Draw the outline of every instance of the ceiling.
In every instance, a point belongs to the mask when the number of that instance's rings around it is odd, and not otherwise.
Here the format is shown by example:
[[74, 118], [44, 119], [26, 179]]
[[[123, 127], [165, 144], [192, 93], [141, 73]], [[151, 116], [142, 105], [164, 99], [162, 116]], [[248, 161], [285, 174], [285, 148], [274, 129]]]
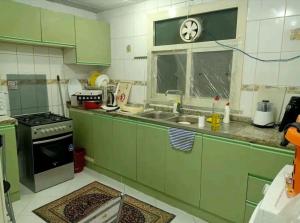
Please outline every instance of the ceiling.
[[48, 1], [66, 5], [81, 9], [87, 10], [90, 11], [97, 13], [103, 11], [120, 7], [145, 1], [143, 0], [46, 0]]

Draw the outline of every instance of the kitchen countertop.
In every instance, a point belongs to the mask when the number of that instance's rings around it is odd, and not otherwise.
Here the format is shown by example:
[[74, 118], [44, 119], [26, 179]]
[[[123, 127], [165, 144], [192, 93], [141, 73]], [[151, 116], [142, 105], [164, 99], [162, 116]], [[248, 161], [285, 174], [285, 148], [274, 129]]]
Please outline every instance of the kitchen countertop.
[[293, 145], [289, 145], [286, 147], [279, 146], [282, 139], [283, 133], [278, 132], [278, 129], [266, 128], [258, 128], [246, 122], [231, 121], [229, 124], [221, 124], [221, 127], [215, 131], [211, 129], [210, 123], [205, 122], [205, 128], [199, 128], [197, 124], [185, 125], [159, 119], [155, 119], [142, 117], [137, 114], [136, 115], [123, 112], [107, 112], [101, 109], [91, 110], [86, 110], [81, 107], [69, 107], [74, 109], [78, 109], [95, 113], [108, 115], [116, 117], [121, 117], [139, 121], [171, 127], [180, 128], [200, 133], [205, 134], [222, 137], [235, 140], [245, 141], [251, 143], [258, 144], [266, 146], [275, 147], [286, 150], [293, 150]]
[[0, 126], [3, 125], [15, 125], [17, 124], [17, 120], [14, 118], [7, 116], [0, 116]]

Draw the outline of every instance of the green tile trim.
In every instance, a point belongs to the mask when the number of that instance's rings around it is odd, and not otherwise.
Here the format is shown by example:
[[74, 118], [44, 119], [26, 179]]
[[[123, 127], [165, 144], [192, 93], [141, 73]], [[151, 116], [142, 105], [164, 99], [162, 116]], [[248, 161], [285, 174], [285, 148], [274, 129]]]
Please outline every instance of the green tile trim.
[[76, 64], [83, 65], [89, 65], [104, 66], [109, 66], [112, 64], [104, 64], [100, 63], [88, 62], [83, 62], [77, 61]]
[[279, 148], [266, 146], [264, 145], [260, 145], [251, 143], [251, 146], [253, 149], [267, 151], [274, 152], [280, 154], [285, 154], [289, 156], [294, 156], [295, 152], [294, 150], [284, 150]]
[[210, 135], [206, 134], [202, 134], [204, 135], [202, 136], [210, 139], [214, 139], [226, 142], [237, 144], [248, 146], [250, 147], [251, 145], [251, 143], [245, 141], [241, 141], [228, 138], [217, 136]]

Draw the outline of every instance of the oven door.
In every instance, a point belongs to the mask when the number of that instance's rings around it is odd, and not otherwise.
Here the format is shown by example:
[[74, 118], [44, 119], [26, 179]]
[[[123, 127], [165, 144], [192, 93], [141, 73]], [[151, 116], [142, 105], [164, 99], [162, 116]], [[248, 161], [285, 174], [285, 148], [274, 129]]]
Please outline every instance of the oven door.
[[59, 135], [33, 141], [33, 146], [34, 168], [34, 174], [40, 173], [48, 170], [54, 168], [67, 164], [74, 162], [73, 161], [73, 137], [71, 132], [67, 134]]

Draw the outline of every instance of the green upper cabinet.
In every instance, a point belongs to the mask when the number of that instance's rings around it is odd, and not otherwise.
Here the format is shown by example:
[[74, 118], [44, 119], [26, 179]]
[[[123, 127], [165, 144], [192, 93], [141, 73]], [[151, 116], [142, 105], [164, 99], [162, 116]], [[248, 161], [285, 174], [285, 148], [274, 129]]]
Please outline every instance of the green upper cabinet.
[[137, 131], [137, 181], [143, 184], [153, 188], [159, 191], [165, 191], [165, 172], [164, 170], [166, 158], [166, 149], [168, 145], [168, 133], [167, 129], [162, 127], [142, 124], [138, 124]]
[[6, 126], [2, 127], [1, 125], [0, 130], [0, 135], [4, 135], [4, 145], [6, 160], [6, 164], [7, 176], [8, 180], [11, 184], [10, 194], [13, 201], [19, 200], [20, 198], [20, 193], [19, 174], [18, 159], [17, 152], [16, 135], [14, 126]]
[[137, 150], [136, 152], [137, 147], [136, 143], [137, 133], [137, 127], [136, 123], [131, 121], [117, 118], [113, 118], [113, 155], [112, 170], [117, 173], [121, 175], [131, 179], [136, 180], [136, 156]]
[[167, 148], [166, 155], [166, 175], [165, 192], [169, 195], [196, 207], [199, 207], [200, 197], [200, 185], [201, 167], [202, 145], [202, 136], [196, 135], [194, 145], [191, 151], [187, 152], [172, 149], [170, 146]]
[[207, 137], [203, 137], [202, 169], [201, 188], [200, 208], [233, 222], [243, 222], [247, 187], [247, 163], [250, 146], [221, 139]]
[[87, 19], [79, 17], [75, 17], [75, 22], [76, 44], [76, 50], [74, 49], [65, 50], [65, 57], [64, 59], [66, 63], [73, 63], [91, 65], [102, 65], [106, 66], [110, 65], [111, 57], [110, 34], [110, 25], [102, 21], [94, 20]]
[[75, 18], [73, 15], [56, 12], [44, 9], [41, 9], [41, 15], [42, 37], [42, 41], [45, 43], [54, 44], [73, 47], [75, 46]]
[[70, 109], [70, 113], [69, 111], [70, 116], [73, 120], [73, 121], [74, 142], [76, 147], [81, 147], [85, 149], [86, 151], [86, 155], [91, 158], [94, 159], [94, 152], [92, 136], [93, 132], [92, 129], [93, 117], [93, 113], [85, 111], [76, 110], [74, 109]]
[[8, 0], [2, 0], [0, 3], [0, 37], [1, 39], [38, 42], [41, 42], [41, 20], [40, 16], [41, 16], [40, 8], [33, 7], [28, 5], [18, 3]]
[[93, 144], [93, 148], [95, 156], [95, 164], [100, 166], [109, 170], [111, 170], [115, 168], [114, 160], [113, 159], [114, 155], [113, 148], [113, 121], [112, 117], [103, 115], [95, 114], [92, 120], [92, 126], [91, 124], [92, 130]]

